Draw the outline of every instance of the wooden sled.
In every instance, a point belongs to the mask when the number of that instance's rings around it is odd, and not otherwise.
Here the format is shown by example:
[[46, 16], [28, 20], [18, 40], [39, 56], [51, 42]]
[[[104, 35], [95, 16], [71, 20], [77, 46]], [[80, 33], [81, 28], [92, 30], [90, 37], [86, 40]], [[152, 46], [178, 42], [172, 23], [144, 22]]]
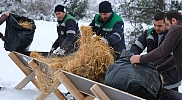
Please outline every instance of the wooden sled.
[[[66, 88], [72, 95], [76, 100], [92, 100], [96, 97], [100, 100], [145, 100], [141, 98], [122, 91], [103, 84], [87, 79], [71, 73], [61, 70], [60, 70], [57, 78], [58, 80], [56, 84], [57, 87], [61, 84], [63, 84]], [[27, 76], [14, 88], [18, 89], [22, 89], [26, 84], [28, 84], [31, 80], [35, 86], [39, 89], [39, 88], [36, 83], [35, 75], [34, 70], [36, 68], [40, 69], [40, 71], [44, 71], [44, 72], [48, 77], [49, 75], [51, 70], [49, 69], [49, 65], [36, 59], [30, 57], [16, 52], [11, 52], [9, 55], [10, 57], [25, 74]], [[160, 94], [160, 100], [181, 100], [182, 96], [182, 94], [171, 90], [163, 89], [163, 90]], [[59, 99], [62, 100], [66, 100], [66, 99], [62, 93], [58, 90], [58, 88], [50, 88], [48, 94], [41, 93], [37, 99], [38, 100], [44, 100], [50, 93], [54, 92]], [[84, 95], [86, 94], [87, 96]]]

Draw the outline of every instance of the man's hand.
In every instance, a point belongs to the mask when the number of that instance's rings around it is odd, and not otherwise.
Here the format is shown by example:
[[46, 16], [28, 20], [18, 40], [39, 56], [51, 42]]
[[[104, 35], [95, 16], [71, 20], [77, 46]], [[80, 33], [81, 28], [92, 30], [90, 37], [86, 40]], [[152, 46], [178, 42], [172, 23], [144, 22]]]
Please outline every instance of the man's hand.
[[107, 38], [106, 40], [104, 37], [101, 37], [100, 40], [101, 41], [106, 44], [108, 44]]
[[4, 14], [8, 16], [9, 16], [9, 12], [7, 11], [2, 14]]
[[65, 50], [59, 48], [55, 50], [55, 54], [59, 55], [57, 56], [64, 55]]
[[4, 41], [4, 37], [2, 33], [0, 31], [0, 37], [2, 41]]
[[130, 58], [130, 62], [133, 64], [138, 63], [140, 63], [140, 55], [134, 55]]
[[0, 38], [4, 36], [3, 35], [0, 31]]
[[3, 37], [2, 35], [1, 40], [4, 41], [4, 36]]

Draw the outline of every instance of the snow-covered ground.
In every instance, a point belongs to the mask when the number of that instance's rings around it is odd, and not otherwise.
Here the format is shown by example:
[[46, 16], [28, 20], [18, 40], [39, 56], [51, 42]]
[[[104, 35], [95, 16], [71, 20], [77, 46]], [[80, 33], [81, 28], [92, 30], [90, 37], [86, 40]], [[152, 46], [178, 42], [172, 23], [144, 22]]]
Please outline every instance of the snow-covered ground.
[[[26, 76], [23, 73], [14, 63], [8, 56], [9, 52], [5, 51], [3, 46], [4, 44], [0, 39], [0, 86], [6, 87], [7, 88], [3, 91], [0, 91], [0, 100], [33, 100], [37, 98], [37, 97], [40, 93], [35, 86], [31, 83], [30, 83], [23, 88], [22, 90], [17, 90], [13, 88]], [[43, 51], [49, 51], [53, 43], [57, 36], [56, 29], [56, 22], [39, 21], [35, 21], [36, 27], [37, 25], [33, 42], [30, 47], [30, 50]], [[58, 100], [58, 98], [53, 94], [51, 94], [49, 98], [45, 99], [48, 100]], [[5, 23], [1, 25], [0, 26], [0, 32], [4, 33], [5, 29]], [[62, 92], [66, 93], [68, 91], [62, 85], [59, 87]], [[85, 22], [79, 21], [79, 26], [83, 25], [87, 25], [90, 23], [83, 21]], [[129, 28], [129, 24], [128, 26], [125, 22], [125, 28]], [[180, 87], [180, 91], [182, 94], [182, 87]]]
[[[0, 91], [0, 100], [33, 100], [37, 98], [37, 97], [40, 93], [34, 85], [30, 82], [26, 87], [21, 90], [17, 90], [13, 88], [26, 76], [23, 73], [8, 56], [9, 52], [5, 51], [4, 48], [4, 41], [3, 43], [0, 39], [0, 86], [6, 87], [6, 90], [2, 91]], [[30, 47], [30, 50], [43, 51], [49, 51], [53, 43], [57, 37], [56, 28], [56, 22], [51, 22], [43, 21], [39, 20], [41, 21], [35, 21], [36, 27], [37, 27], [35, 32], [34, 39]], [[45, 100], [58, 100], [58, 98], [53, 94], [52, 93], [48, 99]], [[5, 27], [5, 23], [1, 25], [0, 26], [0, 33], [1, 31], [4, 35]], [[68, 91], [62, 85], [59, 87], [62, 92], [66, 93]], [[88, 25], [87, 23], [79, 22], [79, 25]]]

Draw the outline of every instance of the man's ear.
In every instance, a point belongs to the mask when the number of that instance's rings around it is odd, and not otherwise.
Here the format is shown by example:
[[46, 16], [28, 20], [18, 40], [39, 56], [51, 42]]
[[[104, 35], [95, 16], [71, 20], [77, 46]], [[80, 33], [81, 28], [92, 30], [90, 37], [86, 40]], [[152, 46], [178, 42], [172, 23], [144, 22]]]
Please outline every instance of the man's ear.
[[172, 18], [172, 24], [177, 24], [177, 20], [174, 18]]

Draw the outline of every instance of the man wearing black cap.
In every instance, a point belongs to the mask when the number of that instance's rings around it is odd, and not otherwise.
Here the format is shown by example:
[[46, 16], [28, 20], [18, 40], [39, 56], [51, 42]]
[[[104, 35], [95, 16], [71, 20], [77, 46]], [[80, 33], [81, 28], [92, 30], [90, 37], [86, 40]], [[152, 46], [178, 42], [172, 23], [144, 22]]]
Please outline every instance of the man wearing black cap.
[[93, 31], [99, 36], [101, 36], [100, 40], [105, 43], [109, 45], [114, 48], [115, 52], [116, 59], [115, 60], [119, 59], [121, 53], [123, 49], [126, 49], [124, 35], [123, 30], [124, 32], [124, 24], [122, 18], [116, 14], [116, 13], [112, 11], [111, 4], [111, 3], [107, 1], [104, 1], [99, 4], [99, 13], [101, 14], [96, 14], [90, 25], [91, 26], [92, 26]]
[[57, 5], [55, 8], [55, 13], [57, 17], [58, 21], [57, 29], [58, 37], [52, 46], [50, 53], [51, 55], [55, 54], [59, 56], [64, 55], [66, 55], [74, 52], [77, 48], [76, 48], [74, 43], [78, 40], [79, 36], [79, 31], [78, 24], [75, 18], [69, 14], [66, 13], [65, 8], [65, 7], [61, 5]]

